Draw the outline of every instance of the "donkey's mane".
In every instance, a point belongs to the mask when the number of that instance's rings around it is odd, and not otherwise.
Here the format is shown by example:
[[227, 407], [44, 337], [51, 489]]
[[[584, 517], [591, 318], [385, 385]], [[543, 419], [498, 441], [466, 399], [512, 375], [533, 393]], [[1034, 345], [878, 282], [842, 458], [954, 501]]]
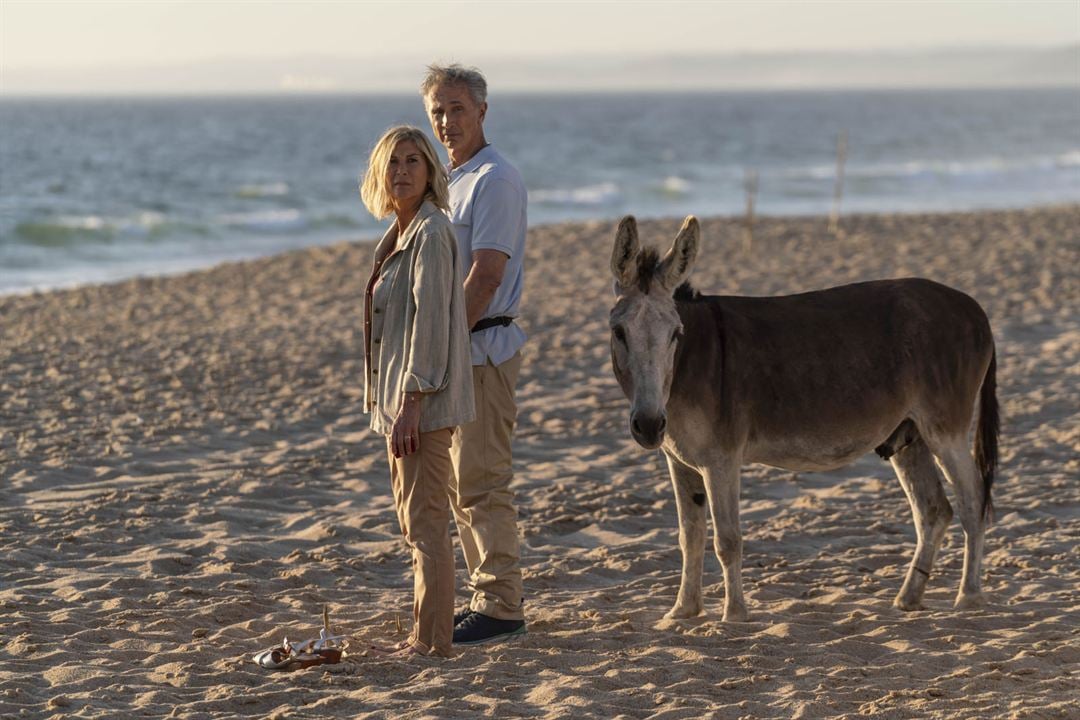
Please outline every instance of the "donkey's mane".
[[688, 280], [682, 283], [674, 292], [673, 297], [676, 302], [696, 302], [702, 300], [704, 296], [695, 288], [691, 284]]

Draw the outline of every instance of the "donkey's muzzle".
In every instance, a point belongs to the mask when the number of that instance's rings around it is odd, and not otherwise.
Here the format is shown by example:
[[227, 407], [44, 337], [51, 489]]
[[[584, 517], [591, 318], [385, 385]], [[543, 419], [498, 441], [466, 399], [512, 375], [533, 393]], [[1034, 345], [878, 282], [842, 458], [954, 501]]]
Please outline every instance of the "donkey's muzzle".
[[643, 414], [632, 414], [630, 423], [632, 436], [638, 444], [647, 449], [656, 449], [661, 445], [666, 427], [666, 415], [660, 414], [655, 416]]

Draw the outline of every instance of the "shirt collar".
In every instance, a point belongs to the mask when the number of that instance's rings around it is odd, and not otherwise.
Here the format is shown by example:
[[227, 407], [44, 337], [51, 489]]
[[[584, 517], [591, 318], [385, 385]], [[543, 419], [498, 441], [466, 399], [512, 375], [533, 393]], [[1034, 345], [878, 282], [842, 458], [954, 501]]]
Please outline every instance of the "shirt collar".
[[447, 164], [448, 173], [453, 176], [472, 172], [477, 169], [489, 159], [489, 155], [494, 151], [490, 142], [481, 148], [474, 156], [457, 168], [452, 168]]
[[[421, 225], [427, 218], [440, 211], [430, 200], [424, 200], [417, 213], [405, 230], [404, 239], [398, 251], [407, 249], [412, 243]], [[393, 222], [376, 247], [375, 256], [377, 258], [398, 240], [397, 223]]]

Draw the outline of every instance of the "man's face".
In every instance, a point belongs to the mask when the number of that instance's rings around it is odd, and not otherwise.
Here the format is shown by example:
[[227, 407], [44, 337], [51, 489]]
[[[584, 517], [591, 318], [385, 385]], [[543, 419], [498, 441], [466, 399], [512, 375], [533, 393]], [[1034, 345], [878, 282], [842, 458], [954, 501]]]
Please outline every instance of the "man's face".
[[437, 85], [426, 98], [427, 113], [434, 133], [452, 155], [459, 154], [470, 156], [483, 146], [483, 130], [482, 125], [487, 109], [487, 103], [477, 104], [465, 86], [460, 84]]

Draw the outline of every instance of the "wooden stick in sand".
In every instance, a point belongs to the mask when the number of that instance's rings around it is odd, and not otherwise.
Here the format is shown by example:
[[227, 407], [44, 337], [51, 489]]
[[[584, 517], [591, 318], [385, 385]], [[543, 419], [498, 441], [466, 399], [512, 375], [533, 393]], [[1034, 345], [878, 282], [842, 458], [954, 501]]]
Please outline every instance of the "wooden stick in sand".
[[829, 219], [829, 231], [838, 237], [841, 233], [839, 225], [840, 219], [840, 209], [843, 191], [844, 171], [847, 149], [847, 131], [842, 129], [838, 136], [837, 145], [837, 167], [833, 203]]
[[754, 208], [758, 185], [758, 174], [756, 170], [746, 169], [744, 179], [744, 187], [746, 194], [746, 212], [744, 232], [744, 249], [747, 254], [752, 253], [753, 241]]

